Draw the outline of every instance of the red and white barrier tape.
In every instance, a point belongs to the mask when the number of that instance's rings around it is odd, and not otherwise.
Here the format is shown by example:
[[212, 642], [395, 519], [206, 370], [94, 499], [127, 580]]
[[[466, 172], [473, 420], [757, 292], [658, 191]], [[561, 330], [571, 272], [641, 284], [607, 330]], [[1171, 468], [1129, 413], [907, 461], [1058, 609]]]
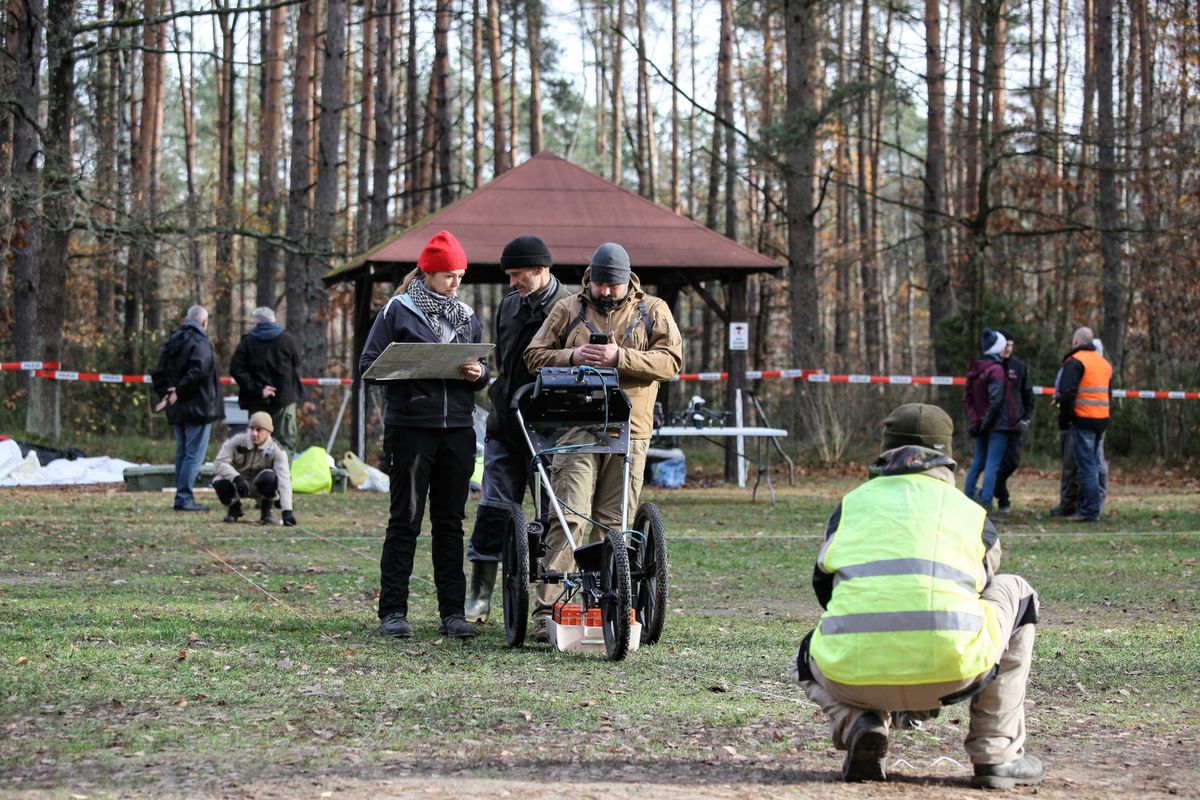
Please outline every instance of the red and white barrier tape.
[[[840, 374], [830, 374], [811, 369], [785, 369], [781, 370], [753, 370], [745, 372], [748, 380], [775, 379], [805, 380], [812, 383], [834, 383], [857, 384], [958, 386], [964, 385], [966, 381], [964, 377], [947, 376]], [[36, 377], [55, 380], [131, 384], [147, 384], [152, 383], [150, 375], [96, 373], [59, 370], [47, 362], [2, 362], [4, 370], [32, 370]], [[1110, 394], [1114, 398], [1191, 400], [1200, 399], [1200, 391], [1113, 389]], [[682, 373], [673, 380], [683, 382], [725, 380], [729, 375], [724, 372]], [[353, 383], [351, 378], [322, 377], [318, 378], [302, 378], [301, 383], [305, 385], [334, 386], [347, 386]], [[1034, 394], [1053, 395], [1053, 387], [1033, 386]], [[220, 378], [223, 384], [232, 385], [234, 380], [228, 376]]]
[[58, 369], [61, 365], [57, 362], [26, 361], [20, 362], [0, 362], [0, 371], [22, 371], [53, 370]]
[[[855, 374], [830, 374], [817, 370], [772, 370], [768, 371], [746, 371], [746, 377], [750, 380], [765, 378], [780, 378], [820, 383], [911, 385], [966, 385], [965, 377], [949, 376], [877, 375]], [[1171, 391], [1124, 389], [1111, 389], [1112, 398], [1162, 399], [1200, 399], [1200, 391]], [[683, 381], [718, 381], [727, 379], [729, 373], [719, 372], [682, 373], [674, 380]], [[1034, 394], [1054, 395], [1054, 388], [1048, 386], [1033, 386]]]
[[[36, 377], [61, 381], [74, 381], [129, 384], [151, 384], [152, 380], [150, 375], [128, 374], [116, 374], [70, 371], [54, 369], [38, 369], [33, 372]], [[353, 380], [349, 378], [321, 377], [323, 378], [302, 378], [301, 383], [305, 385], [336, 386], [352, 385]], [[220, 377], [221, 384], [232, 385], [236, 382], [229, 376]]]

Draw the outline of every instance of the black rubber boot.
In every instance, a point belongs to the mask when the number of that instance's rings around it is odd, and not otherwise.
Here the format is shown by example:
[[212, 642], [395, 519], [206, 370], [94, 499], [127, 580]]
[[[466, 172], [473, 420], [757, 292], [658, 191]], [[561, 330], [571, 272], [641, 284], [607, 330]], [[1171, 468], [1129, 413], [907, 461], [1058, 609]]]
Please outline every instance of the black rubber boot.
[[269, 500], [261, 500], [260, 503], [261, 513], [260, 520], [260, 524], [265, 525], [274, 525], [276, 522], [272, 510], [272, 502]]
[[472, 562], [472, 570], [470, 588], [470, 595], [465, 606], [465, 617], [468, 622], [477, 623], [486, 622], [489, 616], [491, 600], [498, 569], [498, 562]]
[[244, 512], [240, 502], [240, 500], [234, 500], [229, 504], [226, 515], [223, 521], [227, 523], [236, 523], [240, 518], [244, 516]]

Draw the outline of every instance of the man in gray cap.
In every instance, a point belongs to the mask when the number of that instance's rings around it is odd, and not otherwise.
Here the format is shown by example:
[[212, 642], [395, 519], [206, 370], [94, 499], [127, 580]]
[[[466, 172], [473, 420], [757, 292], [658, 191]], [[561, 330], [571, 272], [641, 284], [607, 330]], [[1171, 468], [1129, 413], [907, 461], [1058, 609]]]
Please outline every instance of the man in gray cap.
[[937, 715], [941, 706], [969, 700], [971, 717], [964, 744], [973, 766], [972, 785], [986, 789], [1039, 784], [1046, 773], [1039, 759], [1025, 753], [1024, 703], [1038, 612], [1037, 592], [1020, 576], [997, 574], [1001, 556], [997, 531], [980, 507], [955, 488], [951, 447], [954, 423], [941, 408], [923, 404], [903, 404], [884, 420], [882, 452], [869, 467], [870, 480], [845, 496], [830, 519], [811, 580], [823, 613], [816, 627], [803, 639], [788, 672], [831, 720], [833, 746], [847, 752], [842, 771], [845, 781], [886, 780], [889, 722], [901, 729]]
[[[524, 353], [525, 364], [532, 374], [543, 367], [591, 366], [616, 368], [621, 389], [628, 394], [631, 404], [629, 459], [628, 516], [631, 522], [639, 500], [646, 455], [653, 426], [653, 410], [659, 383], [676, 377], [682, 366], [682, 338], [666, 302], [645, 293], [637, 276], [631, 272], [629, 256], [621, 245], [606, 242], [596, 250], [584, 275], [584, 290], [558, 302]], [[620, 527], [623, 480], [623, 460], [615, 455], [555, 455], [552, 479], [556, 496], [575, 513], [567, 515], [574, 541], [581, 542], [586, 517], [608, 527]], [[561, 524], [553, 518], [545, 540], [547, 548], [546, 569], [563, 572], [575, 570], [574, 559]], [[540, 585], [534, 616], [533, 640], [548, 642], [547, 622], [560, 589], [556, 586]], [[591, 343], [592, 336], [608, 338], [606, 344]], [[559, 442], [564, 446], [574, 443], [570, 433]], [[578, 442], [591, 441], [591, 434], [581, 433]]]
[[512, 398], [516, 391], [534, 379], [523, 362], [524, 351], [557, 302], [572, 293], [550, 273], [552, 259], [548, 246], [537, 236], [523, 235], [509, 242], [502, 251], [500, 262], [513, 290], [503, 298], [495, 318], [492, 338], [495, 343], [495, 380], [489, 390], [491, 409], [487, 419], [484, 463], [483, 492], [467, 554], [472, 566], [469, 597], [465, 609], [467, 622], [484, 622], [488, 617], [505, 528], [511, 506], [522, 502], [529, 479], [529, 454], [523, 438], [509, 412]]

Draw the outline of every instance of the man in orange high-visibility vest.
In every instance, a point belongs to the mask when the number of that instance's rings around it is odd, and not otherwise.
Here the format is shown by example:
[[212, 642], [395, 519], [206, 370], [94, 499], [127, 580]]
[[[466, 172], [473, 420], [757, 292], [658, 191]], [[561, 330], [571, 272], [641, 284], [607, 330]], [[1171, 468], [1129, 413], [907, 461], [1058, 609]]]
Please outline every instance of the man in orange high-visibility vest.
[[1110, 389], [1112, 366], [1095, 348], [1093, 331], [1086, 326], [1075, 330], [1072, 342], [1072, 350], [1065, 356], [1057, 394], [1061, 428], [1069, 429], [1071, 448], [1075, 459], [1079, 489], [1079, 500], [1076, 513], [1067, 519], [1076, 522], [1094, 522], [1099, 518], [1101, 505], [1099, 482], [1099, 445], [1110, 418]]

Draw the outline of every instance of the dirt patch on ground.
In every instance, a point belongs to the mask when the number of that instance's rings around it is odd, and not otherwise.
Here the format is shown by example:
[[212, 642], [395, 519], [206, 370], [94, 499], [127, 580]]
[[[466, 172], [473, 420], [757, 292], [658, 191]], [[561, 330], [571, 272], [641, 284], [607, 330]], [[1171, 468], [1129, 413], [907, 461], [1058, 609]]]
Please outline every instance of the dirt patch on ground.
[[[889, 780], [882, 784], [847, 785], [840, 781], [841, 754], [813, 742], [780, 754], [741, 755], [734, 746], [717, 747], [697, 758], [580, 757], [578, 750], [539, 745], [537, 757], [475, 757], [433, 741], [405, 753], [385, 752], [294, 750], [286, 762], [263, 766], [238, 753], [233, 762], [195, 764], [182, 753], [131, 754], [114, 765], [85, 761], [74, 765], [37, 763], [6, 777], [7, 797], [26, 799], [72, 797], [341, 798], [352, 800], [380, 797], [454, 798], [518, 797], [528, 800], [559, 800], [563, 797], [632, 800], [679, 798], [914, 798], [948, 800], [970, 796], [970, 768], [957, 740], [918, 733], [896, 734], [888, 757]], [[1008, 796], [1035, 795], [1053, 800], [1136, 796], [1143, 798], [1198, 797], [1200, 741], [1195, 731], [1154, 735], [1140, 725], [1121, 731], [1095, 729], [1085, 722], [1051, 734], [1031, 730], [1030, 749], [1048, 764], [1048, 777], [1040, 786], [1015, 789]]]

